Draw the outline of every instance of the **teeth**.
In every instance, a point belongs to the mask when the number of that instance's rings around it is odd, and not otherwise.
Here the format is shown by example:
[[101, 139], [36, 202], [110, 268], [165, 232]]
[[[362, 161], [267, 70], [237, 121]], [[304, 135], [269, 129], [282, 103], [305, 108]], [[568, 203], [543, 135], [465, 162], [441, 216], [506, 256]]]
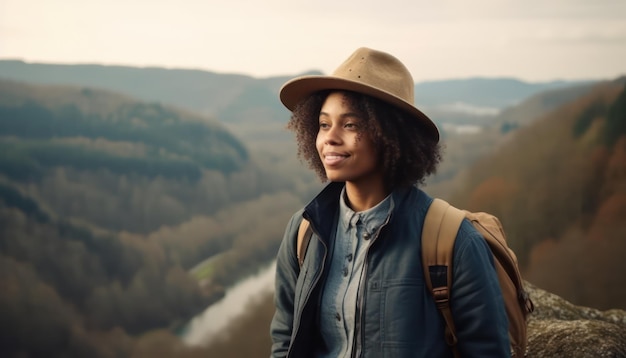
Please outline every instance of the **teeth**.
[[325, 159], [334, 160], [335, 160], [343, 158], [343, 156], [335, 155], [330, 155], [325, 157], [327, 158]]

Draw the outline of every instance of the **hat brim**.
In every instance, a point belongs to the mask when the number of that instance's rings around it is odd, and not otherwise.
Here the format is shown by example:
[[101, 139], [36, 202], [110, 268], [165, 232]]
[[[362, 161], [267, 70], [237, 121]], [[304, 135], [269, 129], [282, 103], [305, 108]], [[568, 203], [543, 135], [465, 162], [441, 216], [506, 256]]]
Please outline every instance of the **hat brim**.
[[281, 88], [279, 93], [279, 97], [284, 106], [292, 112], [299, 102], [316, 92], [326, 90], [346, 90], [364, 94], [374, 97], [401, 109], [419, 121], [429, 133], [435, 141], [439, 141], [439, 130], [432, 120], [412, 104], [388, 92], [361, 83], [332, 76], [309, 75], [296, 78], [285, 83]]

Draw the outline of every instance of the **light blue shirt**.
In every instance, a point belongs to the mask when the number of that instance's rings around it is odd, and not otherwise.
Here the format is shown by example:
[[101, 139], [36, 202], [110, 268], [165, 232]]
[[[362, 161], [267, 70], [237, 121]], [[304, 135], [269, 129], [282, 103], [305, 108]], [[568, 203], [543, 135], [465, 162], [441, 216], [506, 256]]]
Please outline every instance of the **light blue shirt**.
[[320, 329], [323, 345], [317, 348], [315, 357], [351, 357], [354, 345], [356, 317], [358, 308], [359, 287], [364, 275], [365, 261], [367, 250], [378, 230], [391, 214], [393, 207], [393, 199], [390, 195], [373, 208], [360, 212], [354, 212], [346, 203], [345, 187], [340, 197], [339, 219], [336, 235], [331, 252], [329, 273], [325, 283], [322, 295], [320, 313]]

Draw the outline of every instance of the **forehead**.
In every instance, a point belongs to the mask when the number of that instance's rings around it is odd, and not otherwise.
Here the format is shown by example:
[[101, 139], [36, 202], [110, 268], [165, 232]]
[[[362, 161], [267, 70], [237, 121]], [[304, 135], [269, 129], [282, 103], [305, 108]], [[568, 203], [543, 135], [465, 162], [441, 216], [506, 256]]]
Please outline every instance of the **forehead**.
[[321, 111], [325, 112], [329, 110], [338, 111], [346, 111], [355, 112], [356, 108], [355, 103], [355, 98], [348, 93], [344, 91], [331, 91], [327, 96], [322, 105]]

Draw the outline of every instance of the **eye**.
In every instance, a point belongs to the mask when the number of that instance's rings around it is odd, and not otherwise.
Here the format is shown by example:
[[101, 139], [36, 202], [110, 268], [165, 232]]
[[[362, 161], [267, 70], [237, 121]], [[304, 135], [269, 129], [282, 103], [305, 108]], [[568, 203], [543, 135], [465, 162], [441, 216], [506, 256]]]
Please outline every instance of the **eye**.
[[358, 127], [357, 123], [351, 122], [349, 122], [344, 125], [344, 128], [354, 130], [356, 130]]
[[319, 128], [322, 129], [326, 129], [330, 128], [330, 125], [328, 123], [324, 122], [320, 122], [319, 124]]

